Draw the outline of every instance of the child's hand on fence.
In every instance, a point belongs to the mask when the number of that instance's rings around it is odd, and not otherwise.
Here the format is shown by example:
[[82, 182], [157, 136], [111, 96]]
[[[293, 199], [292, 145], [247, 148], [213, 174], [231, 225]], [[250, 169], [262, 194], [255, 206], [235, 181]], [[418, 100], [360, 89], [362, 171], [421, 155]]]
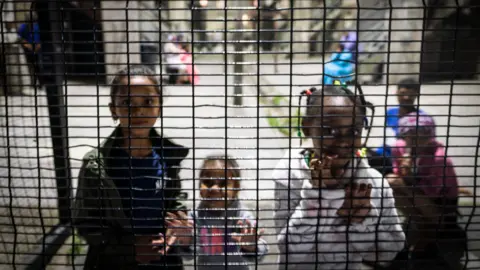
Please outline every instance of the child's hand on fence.
[[166, 235], [160, 234], [158, 239], [152, 241], [153, 246], [154, 244], [154, 249], [158, 250], [158, 253], [165, 255], [170, 250], [171, 246], [176, 243], [183, 246], [187, 246], [191, 244], [193, 235], [193, 222], [183, 211], [179, 211], [175, 213], [168, 212], [165, 221], [167, 228]]
[[183, 211], [179, 211], [175, 213], [168, 212], [165, 221], [168, 227], [173, 233], [177, 238], [177, 243], [183, 245], [190, 245], [192, 241], [193, 233], [193, 222], [190, 217], [188, 217]]
[[163, 255], [167, 254], [171, 247], [175, 242], [177, 240], [177, 236], [173, 234], [172, 230], [167, 230], [165, 237], [163, 234], [159, 234], [158, 239], [152, 241], [153, 249], [157, 251], [159, 254]]
[[345, 197], [344, 202], [341, 208], [337, 210], [337, 215], [347, 219], [351, 223], [361, 223], [366, 217], [370, 211], [371, 207], [371, 192], [372, 188], [371, 184], [354, 184], [345, 188]]
[[22, 45], [23, 45], [23, 47], [27, 49], [29, 51], [33, 51], [33, 45], [25, 41]]
[[238, 243], [241, 248], [246, 251], [251, 252], [255, 252], [257, 248], [257, 242], [261, 237], [264, 232], [263, 228], [257, 231], [257, 229], [252, 224], [250, 221], [246, 220], [245, 222], [239, 220], [236, 224], [242, 227], [240, 233], [231, 236], [232, 240], [233, 240]]
[[309, 165], [311, 172], [311, 183], [313, 187], [320, 188], [318, 187], [333, 186], [338, 184], [338, 180], [334, 178], [332, 174], [331, 167], [332, 161], [338, 156], [324, 156], [323, 160], [316, 159], [312, 159]]

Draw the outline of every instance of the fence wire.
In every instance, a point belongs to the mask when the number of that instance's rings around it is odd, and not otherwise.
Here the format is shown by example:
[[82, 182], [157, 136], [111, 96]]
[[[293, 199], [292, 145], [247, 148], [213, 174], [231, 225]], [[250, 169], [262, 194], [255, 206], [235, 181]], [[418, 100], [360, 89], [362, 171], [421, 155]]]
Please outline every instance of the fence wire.
[[386, 1], [368, 0], [340, 0], [290, 1], [284, 0], [98, 1], [8, 0], [0, 2], [0, 89], [1, 97], [0, 269], [393, 269], [480, 269], [478, 234], [480, 223], [476, 203], [479, 147], [480, 143], [479, 22], [480, 8], [475, 1], [421, 0]]

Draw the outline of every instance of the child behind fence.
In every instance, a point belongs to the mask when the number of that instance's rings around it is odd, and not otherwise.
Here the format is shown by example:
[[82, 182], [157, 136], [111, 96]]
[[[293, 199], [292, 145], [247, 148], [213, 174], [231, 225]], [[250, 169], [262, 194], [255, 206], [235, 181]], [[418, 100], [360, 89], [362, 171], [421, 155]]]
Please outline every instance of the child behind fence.
[[[197, 269], [202, 270], [228, 269], [235, 270], [248, 270], [250, 264], [260, 261], [269, 250], [266, 241], [261, 237], [263, 230], [258, 230], [253, 213], [247, 210], [238, 197], [241, 174], [240, 169], [235, 159], [227, 156], [211, 156], [206, 158], [200, 172], [200, 191], [201, 201], [194, 212], [190, 213], [191, 219], [195, 221], [196, 235], [196, 241], [191, 240], [191, 255], [195, 254]], [[159, 244], [165, 243], [160, 239]]]
[[466, 246], [466, 234], [457, 222], [458, 200], [459, 191], [456, 172], [452, 160], [446, 156], [445, 146], [436, 139], [436, 126], [433, 117], [421, 112], [412, 112], [400, 118], [398, 125], [398, 135], [400, 139], [396, 141], [396, 145], [392, 148], [394, 173], [387, 175], [388, 180], [394, 191], [397, 205], [404, 213], [407, 218], [405, 223], [408, 241], [407, 250], [398, 255], [397, 269], [402, 269], [400, 261], [409, 258], [414, 260], [415, 269], [454, 269], [459, 266], [460, 260], [464, 253]]
[[378, 172], [370, 167], [362, 151], [362, 131], [368, 124], [366, 120], [366, 108], [373, 106], [364, 100], [363, 94], [356, 95], [345, 86], [327, 86], [323, 89], [317, 90], [313, 88], [303, 92], [307, 97], [306, 115], [302, 119], [303, 132], [309, 140], [306, 148], [291, 150], [278, 164], [273, 176], [275, 183], [275, 210], [274, 217], [280, 251], [279, 269], [360, 269], [363, 260], [388, 263], [403, 248], [405, 239], [396, 210], [391, 188]]
[[[156, 131], [154, 126], [161, 114], [162, 100], [162, 91], [152, 69], [143, 66], [137, 67], [132, 66], [119, 71], [113, 80], [110, 93], [111, 102], [109, 105], [113, 120], [119, 123], [109, 137], [98, 147], [85, 155], [78, 179], [78, 185], [73, 216], [73, 222], [80, 235], [85, 238], [89, 247], [84, 269], [183, 269], [181, 257], [176, 255], [177, 249], [168, 250], [161, 248], [161, 255], [154, 251], [152, 241], [160, 233], [172, 232], [180, 234], [188, 230], [187, 216], [181, 200], [181, 184], [178, 176], [180, 162], [188, 155], [188, 149], [173, 142]], [[183, 243], [182, 238], [173, 240], [179, 244]], [[167, 222], [167, 217], [174, 221]]]

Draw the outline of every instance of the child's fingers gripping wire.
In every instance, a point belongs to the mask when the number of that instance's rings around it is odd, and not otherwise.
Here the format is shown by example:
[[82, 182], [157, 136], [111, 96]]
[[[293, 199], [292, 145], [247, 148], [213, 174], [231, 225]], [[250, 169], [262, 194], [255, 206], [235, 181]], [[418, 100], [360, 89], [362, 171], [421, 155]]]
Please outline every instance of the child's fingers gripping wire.
[[342, 208], [338, 209], [337, 214], [347, 219], [352, 223], [361, 223], [366, 217], [370, 211], [371, 207], [371, 196], [372, 184], [362, 184], [358, 185], [354, 184], [345, 188], [345, 199]]
[[177, 240], [177, 236], [175, 234], [172, 229], [167, 229], [167, 231], [164, 236], [163, 234], [159, 234], [159, 239], [155, 240], [152, 241], [153, 248], [155, 251], [156, 249], [159, 254], [163, 255], [167, 254], [171, 247], [176, 241]]
[[252, 252], [256, 250], [257, 246], [257, 242], [262, 236], [264, 232], [264, 229], [258, 229], [254, 226], [250, 220], [244, 220], [246, 221], [239, 220], [237, 223], [238, 226], [241, 227], [240, 233], [234, 234], [231, 237], [234, 241], [238, 243], [244, 250]]
[[[180, 211], [176, 214], [168, 212], [165, 221], [168, 227], [165, 235], [159, 233], [159, 239], [151, 241], [154, 246], [153, 249], [156, 250], [159, 254], [163, 255], [167, 254], [173, 245], [177, 242], [183, 245], [187, 245], [190, 243], [191, 233], [191, 228], [193, 224], [183, 212]], [[180, 215], [183, 218], [179, 218]]]
[[172, 231], [172, 233], [176, 238], [177, 242], [182, 245], [190, 245], [193, 235], [193, 222], [183, 211], [179, 211], [175, 213], [168, 212], [165, 221], [168, 227], [168, 229]]
[[[331, 170], [331, 165], [334, 159], [337, 158], [337, 155], [333, 156], [328, 156], [323, 154], [321, 159], [313, 158], [310, 163], [311, 176], [311, 182], [312, 186], [318, 188], [327, 185], [337, 183], [333, 176]], [[328, 183], [332, 181], [334, 183]]]

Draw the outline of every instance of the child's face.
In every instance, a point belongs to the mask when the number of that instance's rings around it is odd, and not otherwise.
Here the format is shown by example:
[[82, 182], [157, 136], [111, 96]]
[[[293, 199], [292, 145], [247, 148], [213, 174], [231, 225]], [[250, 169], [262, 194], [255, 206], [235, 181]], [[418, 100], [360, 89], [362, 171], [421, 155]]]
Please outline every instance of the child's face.
[[416, 131], [412, 131], [405, 134], [401, 136], [402, 138], [405, 142], [407, 148], [412, 149], [419, 149], [428, 146], [431, 140], [431, 136], [419, 130], [418, 132]]
[[[205, 172], [202, 176], [200, 184], [200, 194], [205, 204], [212, 208], [226, 208], [232, 200], [237, 197], [238, 189], [238, 181], [231, 178], [231, 173], [227, 171], [227, 175], [225, 175], [225, 170], [220, 168], [216, 169], [212, 168]], [[227, 201], [226, 203], [225, 198]]]
[[357, 150], [362, 147], [361, 137], [363, 126], [363, 119], [364, 115], [360, 115], [359, 110], [353, 107], [352, 101], [345, 97], [325, 97], [321, 114], [314, 119], [304, 122], [304, 133], [312, 139], [316, 154], [320, 157], [324, 155], [333, 157], [338, 156], [332, 162], [332, 170], [341, 169], [350, 161]]
[[407, 107], [414, 106], [416, 99], [418, 95], [417, 91], [413, 89], [403, 88], [399, 88], [397, 91], [397, 97], [399, 105]]
[[[143, 76], [135, 76], [130, 78], [130, 82], [129, 83], [127, 77], [122, 81], [126, 86], [120, 89], [116, 94], [110, 108], [112, 116], [120, 121], [120, 126], [124, 128], [129, 128], [129, 134], [138, 137], [147, 137], [151, 128], [153, 127], [157, 120], [157, 118], [161, 116], [161, 105], [158, 90], [148, 78]], [[130, 87], [126, 85], [130, 83]]]

